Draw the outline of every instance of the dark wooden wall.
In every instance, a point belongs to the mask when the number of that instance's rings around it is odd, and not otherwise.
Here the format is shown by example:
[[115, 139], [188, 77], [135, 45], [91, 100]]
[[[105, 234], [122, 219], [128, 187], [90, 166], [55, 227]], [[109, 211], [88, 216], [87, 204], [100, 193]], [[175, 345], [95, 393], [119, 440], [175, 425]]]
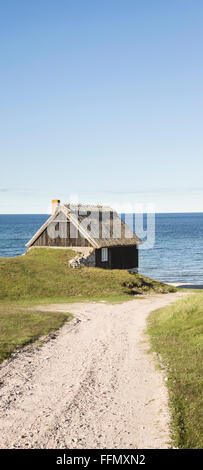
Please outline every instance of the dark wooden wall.
[[124, 269], [137, 268], [138, 266], [138, 249], [136, 245], [132, 245], [134, 246], [130, 246], [112, 247], [108, 248], [108, 261], [104, 262], [101, 261], [101, 249], [97, 249], [96, 252], [96, 266], [108, 269]]
[[138, 250], [136, 245], [132, 245], [134, 246], [127, 246], [117, 247], [111, 248], [111, 268], [113, 269], [117, 268], [118, 269], [124, 269], [137, 268], [138, 266]]
[[101, 249], [96, 249], [95, 252], [95, 262], [97, 267], [105, 268], [106, 269], [110, 269], [111, 267], [111, 251], [112, 250], [108, 249], [108, 261], [101, 261]]

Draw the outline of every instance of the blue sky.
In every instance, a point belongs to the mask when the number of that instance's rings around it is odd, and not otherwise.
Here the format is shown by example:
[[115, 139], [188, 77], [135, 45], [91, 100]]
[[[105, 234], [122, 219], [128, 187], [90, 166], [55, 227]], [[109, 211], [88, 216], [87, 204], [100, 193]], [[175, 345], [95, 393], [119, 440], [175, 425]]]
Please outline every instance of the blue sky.
[[127, 208], [131, 205], [154, 203], [157, 212], [203, 211], [203, 149], [202, 134], [203, 112], [203, 0], [59, 0], [14, 0], [1, 0], [0, 5], [0, 145], [1, 158], [0, 213], [49, 213], [51, 198], [58, 198], [65, 202], [74, 197], [82, 202], [104, 202]]

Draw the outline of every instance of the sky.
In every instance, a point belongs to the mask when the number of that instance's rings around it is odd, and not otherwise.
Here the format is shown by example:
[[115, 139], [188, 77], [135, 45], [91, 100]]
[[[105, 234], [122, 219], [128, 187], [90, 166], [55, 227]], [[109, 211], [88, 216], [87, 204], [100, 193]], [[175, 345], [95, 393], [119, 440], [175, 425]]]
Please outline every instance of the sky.
[[130, 211], [138, 205], [145, 210], [152, 205], [157, 212], [203, 212], [203, 206], [203, 125], [203, 0], [29, 0], [0, 0], [0, 153], [1, 157], [0, 190], [0, 213], [49, 213], [51, 200], [57, 198], [64, 202], [105, 203]]

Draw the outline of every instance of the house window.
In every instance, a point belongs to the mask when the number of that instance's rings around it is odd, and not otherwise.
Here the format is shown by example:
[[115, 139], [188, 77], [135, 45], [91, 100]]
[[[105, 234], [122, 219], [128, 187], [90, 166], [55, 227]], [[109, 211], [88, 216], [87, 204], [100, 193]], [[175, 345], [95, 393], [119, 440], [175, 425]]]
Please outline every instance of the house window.
[[104, 262], [108, 261], [108, 248], [104, 247], [106, 248], [102, 248], [101, 251], [101, 261]]

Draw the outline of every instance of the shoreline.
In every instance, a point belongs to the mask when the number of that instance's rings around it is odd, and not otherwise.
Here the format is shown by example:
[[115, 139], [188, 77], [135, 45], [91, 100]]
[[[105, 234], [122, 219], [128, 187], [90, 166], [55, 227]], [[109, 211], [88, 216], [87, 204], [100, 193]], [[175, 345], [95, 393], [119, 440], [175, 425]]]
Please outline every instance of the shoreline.
[[197, 283], [189, 282], [190, 283], [183, 282], [185, 283], [179, 282], [181, 283], [175, 282], [176, 283], [171, 282], [167, 282], [166, 284], [171, 285], [178, 288], [193, 289], [203, 289], [203, 283], [201, 284], [202, 283]]

